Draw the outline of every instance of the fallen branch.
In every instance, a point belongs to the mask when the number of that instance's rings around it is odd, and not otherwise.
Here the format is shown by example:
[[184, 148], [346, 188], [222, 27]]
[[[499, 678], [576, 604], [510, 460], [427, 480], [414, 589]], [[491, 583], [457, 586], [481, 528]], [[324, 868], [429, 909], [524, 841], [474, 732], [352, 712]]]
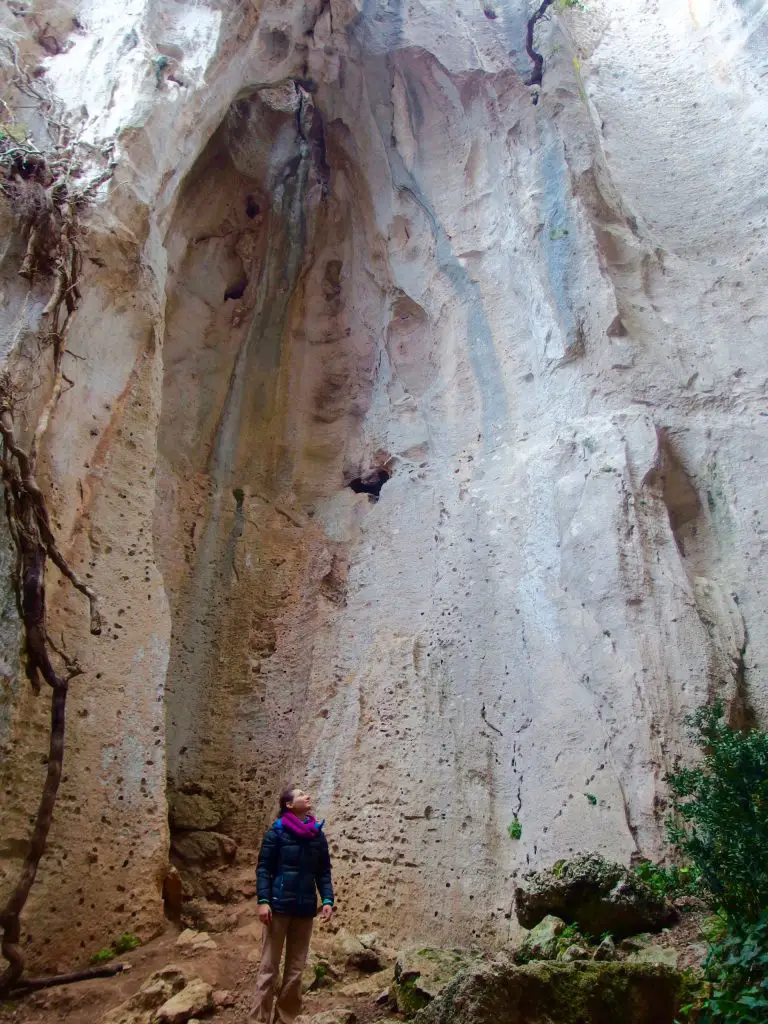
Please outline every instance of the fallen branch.
[[99, 978], [115, 976], [129, 969], [131, 965], [123, 963], [118, 964], [100, 965], [78, 971], [49, 977], [33, 978], [18, 981], [11, 991], [11, 996], [22, 995], [48, 988]]

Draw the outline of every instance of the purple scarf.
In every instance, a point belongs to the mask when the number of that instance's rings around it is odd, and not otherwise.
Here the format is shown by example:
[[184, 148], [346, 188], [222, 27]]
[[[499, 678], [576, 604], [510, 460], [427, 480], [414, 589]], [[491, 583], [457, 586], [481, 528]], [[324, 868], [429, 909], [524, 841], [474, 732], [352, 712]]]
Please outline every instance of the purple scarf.
[[319, 826], [315, 818], [310, 815], [304, 822], [290, 811], [284, 811], [279, 820], [283, 826], [296, 835], [302, 838], [310, 838], [316, 835], [319, 830]]

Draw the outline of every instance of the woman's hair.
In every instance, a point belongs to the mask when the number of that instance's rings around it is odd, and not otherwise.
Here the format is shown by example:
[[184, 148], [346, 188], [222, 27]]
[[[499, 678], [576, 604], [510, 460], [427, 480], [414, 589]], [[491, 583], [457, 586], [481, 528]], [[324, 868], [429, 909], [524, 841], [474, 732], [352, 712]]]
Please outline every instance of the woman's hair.
[[283, 790], [280, 796], [280, 803], [279, 814], [283, 814], [288, 809], [288, 805], [293, 802], [294, 793], [297, 787], [292, 786]]

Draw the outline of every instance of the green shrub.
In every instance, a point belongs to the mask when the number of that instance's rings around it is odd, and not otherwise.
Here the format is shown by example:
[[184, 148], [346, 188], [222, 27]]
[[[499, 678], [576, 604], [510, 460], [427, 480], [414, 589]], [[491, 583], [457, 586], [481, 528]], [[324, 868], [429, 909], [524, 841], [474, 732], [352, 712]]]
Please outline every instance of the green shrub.
[[110, 947], [105, 947], [94, 953], [90, 958], [90, 963], [95, 964], [105, 963], [113, 959], [115, 955], [115, 951]]
[[685, 895], [696, 895], [699, 891], [699, 872], [695, 866], [672, 867], [668, 868], [654, 864], [650, 861], [645, 860], [640, 862], [634, 867], [634, 871], [638, 878], [656, 895], [661, 898], [672, 900]]
[[699, 763], [667, 776], [675, 816], [667, 822], [668, 837], [673, 845], [698, 871], [700, 892], [715, 910], [722, 910], [738, 924], [756, 923], [768, 904], [768, 734], [758, 730], [743, 732], [731, 728], [723, 720], [723, 706], [719, 702], [711, 707], [703, 708], [687, 719], [692, 738], [704, 753]]
[[138, 937], [132, 933], [123, 933], [113, 942], [112, 947], [116, 954], [124, 953], [138, 948], [141, 943]]
[[518, 841], [522, 835], [522, 824], [516, 816], [511, 823], [507, 827], [507, 831], [510, 838]]
[[696, 1018], [697, 1024], [764, 1024], [768, 1019], [768, 910], [756, 921], [741, 929], [735, 928], [711, 947], [705, 966], [705, 972], [710, 988], [709, 994], [704, 997]]
[[90, 958], [91, 964], [98, 964], [108, 962], [118, 955], [135, 949], [141, 944], [139, 938], [135, 935], [131, 933], [122, 933], [117, 939], [113, 941], [109, 947], [105, 947], [93, 954]]
[[[723, 706], [719, 702], [696, 712], [688, 721], [691, 737], [704, 754], [697, 764], [668, 775], [675, 815], [667, 821], [668, 837], [677, 850], [690, 860], [698, 892], [717, 913], [703, 923], [702, 932], [711, 945], [704, 969], [705, 981], [703, 993], [689, 1009], [696, 1024], [764, 1024], [768, 1019], [768, 734], [760, 730], [738, 731], [723, 721]], [[668, 881], [659, 874], [655, 877], [659, 885]]]

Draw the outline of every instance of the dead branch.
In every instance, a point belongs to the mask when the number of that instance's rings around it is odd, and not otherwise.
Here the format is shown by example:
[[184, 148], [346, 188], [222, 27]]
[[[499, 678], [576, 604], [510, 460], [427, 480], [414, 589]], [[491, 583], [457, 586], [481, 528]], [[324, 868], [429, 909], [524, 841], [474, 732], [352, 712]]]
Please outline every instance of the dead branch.
[[119, 963], [117, 964], [99, 965], [79, 971], [49, 977], [33, 978], [21, 980], [13, 987], [12, 992], [13, 996], [26, 994], [44, 989], [92, 979], [115, 976], [130, 968], [129, 964]]

